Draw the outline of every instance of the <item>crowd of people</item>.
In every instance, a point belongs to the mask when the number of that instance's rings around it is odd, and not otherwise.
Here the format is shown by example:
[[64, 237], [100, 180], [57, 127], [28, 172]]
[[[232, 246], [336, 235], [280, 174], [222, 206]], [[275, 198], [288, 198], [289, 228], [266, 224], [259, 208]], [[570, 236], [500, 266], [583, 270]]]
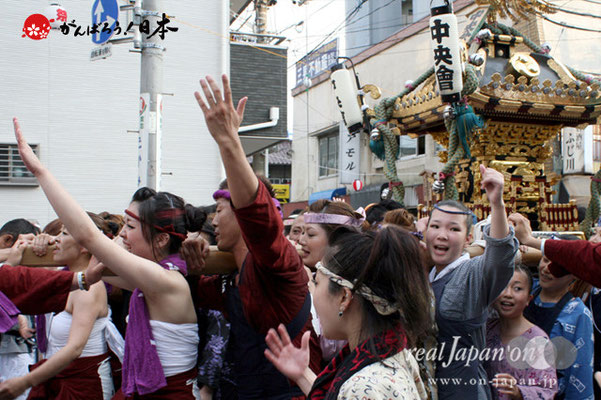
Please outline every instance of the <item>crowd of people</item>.
[[[285, 221], [270, 182], [252, 171], [237, 135], [247, 98], [234, 106], [228, 80], [224, 74], [221, 85], [209, 77], [200, 81], [201, 91], [194, 94], [221, 155], [227, 176], [213, 194], [214, 205], [196, 208], [177, 195], [145, 188], [137, 189], [122, 215], [85, 212], [32, 152], [15, 118], [14, 125], [21, 160], [37, 179], [58, 218], [41, 230], [25, 219], [9, 221], [0, 230], [0, 399], [541, 399], [594, 399], [601, 385], [599, 326], [601, 274], [601, 226], [589, 242], [569, 236], [543, 240], [533, 237], [528, 218], [519, 214], [506, 215], [503, 199], [504, 175], [481, 164], [481, 186], [492, 208], [477, 242], [481, 255], [466, 251], [473, 243], [474, 214], [462, 203], [446, 200], [435, 204], [428, 218], [419, 221], [391, 199], [356, 210], [342, 200], [319, 200]], [[235, 273], [215, 275], [202, 274], [212, 244], [233, 255]], [[55, 268], [33, 268], [20, 265], [27, 247], [41, 256], [52, 250]], [[543, 254], [537, 268], [521, 261], [528, 248]]]

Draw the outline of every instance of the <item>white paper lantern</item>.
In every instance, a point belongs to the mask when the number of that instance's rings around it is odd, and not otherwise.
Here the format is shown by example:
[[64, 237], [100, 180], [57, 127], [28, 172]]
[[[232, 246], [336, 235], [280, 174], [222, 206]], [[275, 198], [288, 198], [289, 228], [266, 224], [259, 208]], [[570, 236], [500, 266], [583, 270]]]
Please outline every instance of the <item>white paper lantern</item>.
[[363, 187], [363, 182], [361, 180], [357, 179], [353, 181], [353, 187], [355, 191], [360, 191]]
[[52, 3], [45, 9], [44, 14], [48, 19], [50, 21], [50, 25], [52, 29], [58, 29], [63, 23], [67, 22], [67, 13], [65, 9], [57, 3]]
[[434, 60], [435, 74], [438, 84], [443, 102], [458, 102], [461, 98], [461, 91], [463, 88], [462, 76], [463, 68], [461, 60], [459, 34], [457, 24], [457, 20], [452, 10], [452, 6], [448, 0], [431, 2], [430, 31], [431, 35]]
[[363, 125], [363, 116], [361, 110], [361, 106], [358, 99], [358, 90], [355, 78], [352, 72], [344, 68], [344, 64], [338, 64], [331, 67], [332, 72], [330, 78], [333, 86], [336, 99], [338, 105], [344, 122], [350, 133], [354, 133], [360, 130]]

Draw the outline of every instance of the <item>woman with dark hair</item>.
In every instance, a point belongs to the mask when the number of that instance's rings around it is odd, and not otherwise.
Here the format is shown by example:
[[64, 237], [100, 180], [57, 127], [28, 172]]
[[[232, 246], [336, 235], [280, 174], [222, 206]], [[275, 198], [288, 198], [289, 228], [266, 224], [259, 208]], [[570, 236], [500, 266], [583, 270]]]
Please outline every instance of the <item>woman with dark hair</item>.
[[314, 301], [326, 338], [347, 340], [348, 344], [319, 375], [315, 376], [308, 367], [309, 355], [308, 344], [310, 335], [304, 334], [301, 349], [293, 346], [284, 327], [280, 325], [277, 332], [271, 328], [266, 338], [269, 347], [265, 356], [285, 375], [296, 382], [309, 399], [361, 398], [412, 399], [425, 399], [427, 395], [418, 371], [418, 364], [408, 348], [415, 345], [419, 337], [431, 329], [432, 321], [426, 312], [431, 303], [429, 286], [426, 274], [421, 265], [419, 247], [412, 235], [396, 227], [386, 227], [377, 232], [362, 233], [346, 228], [339, 228], [330, 235], [328, 252], [316, 266]]
[[[33, 366], [28, 374], [6, 381], [5, 385], [11, 385], [15, 388], [13, 394], [33, 387], [29, 393], [28, 399], [71, 399], [80, 398], [106, 400], [113, 396], [114, 391], [109, 362], [109, 356], [106, 337], [109, 322], [106, 288], [101, 284], [90, 285], [89, 291], [74, 291], [69, 294], [65, 310], [57, 314], [47, 314], [50, 318], [44, 333], [40, 332], [38, 347], [45, 355], [45, 359]], [[57, 264], [66, 266], [70, 271], [77, 272], [84, 271], [90, 261], [91, 255], [86, 249], [77, 244], [68, 231], [64, 227], [56, 239], [56, 249], [53, 257]], [[108, 224], [96, 214], [87, 212], [89, 217], [99, 231], [107, 235], [111, 233]]]
[[[314, 290], [313, 275], [316, 270], [316, 264], [324, 257], [328, 244], [328, 240], [333, 231], [342, 226], [351, 227], [355, 229], [364, 228], [369, 228], [362, 215], [354, 210], [348, 203], [340, 201], [332, 201], [323, 199], [315, 202], [310, 205], [307, 212], [302, 215], [304, 225], [298, 242], [302, 247], [301, 255], [309, 278], [309, 289], [312, 295]], [[319, 338], [323, 361], [328, 362], [346, 345], [345, 341], [327, 339], [322, 333], [320, 322], [315, 310], [313, 302], [311, 309], [313, 319], [313, 326]]]
[[125, 224], [119, 236], [124, 248], [101, 233], [81, 208], [39, 160], [23, 137], [16, 118], [14, 124], [20, 155], [25, 165], [35, 176], [57, 214], [76, 242], [93, 254], [102, 264], [90, 265], [85, 273], [78, 274], [80, 285], [83, 289], [89, 289], [89, 285], [98, 281], [105, 266], [118, 276], [102, 278], [107, 282], [119, 287], [134, 291], [130, 302], [128, 327], [126, 332], [122, 387], [115, 397], [194, 399], [193, 390], [195, 386], [198, 337], [197, 319], [188, 284], [185, 278], [187, 264], [177, 255], [187, 232], [200, 230], [206, 217], [205, 213], [185, 203], [180, 197], [164, 192], [157, 193], [150, 189], [139, 189], [125, 212]]
[[341, 226], [351, 226], [357, 229], [368, 229], [369, 225], [365, 220], [364, 216], [357, 212], [346, 202], [325, 200], [323, 199], [315, 202], [310, 205], [307, 212], [303, 214], [304, 220], [303, 231], [298, 243], [302, 246], [302, 256], [305, 267], [306, 266], [314, 272], [316, 263], [322, 259], [326, 250], [330, 234], [337, 228]]

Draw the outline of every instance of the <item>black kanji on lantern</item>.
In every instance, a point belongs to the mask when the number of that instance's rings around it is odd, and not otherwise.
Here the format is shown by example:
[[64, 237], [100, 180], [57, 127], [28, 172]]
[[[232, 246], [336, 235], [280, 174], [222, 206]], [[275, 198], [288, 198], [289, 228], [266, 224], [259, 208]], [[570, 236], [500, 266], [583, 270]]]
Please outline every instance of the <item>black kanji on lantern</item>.
[[443, 24], [440, 19], [436, 19], [435, 21], [434, 19], [434, 26], [431, 27], [431, 31], [432, 39], [436, 40], [439, 45], [442, 41], [442, 37], [450, 37], [449, 34], [449, 24], [445, 23]]
[[442, 65], [437, 69], [436, 73], [439, 83], [441, 90], [453, 90], [453, 79], [454, 71], [444, 65]]
[[435, 64], [439, 65], [441, 61], [447, 64], [451, 65], [453, 64], [452, 57], [450, 50], [451, 49], [442, 45], [438, 45], [434, 50], [434, 54]]

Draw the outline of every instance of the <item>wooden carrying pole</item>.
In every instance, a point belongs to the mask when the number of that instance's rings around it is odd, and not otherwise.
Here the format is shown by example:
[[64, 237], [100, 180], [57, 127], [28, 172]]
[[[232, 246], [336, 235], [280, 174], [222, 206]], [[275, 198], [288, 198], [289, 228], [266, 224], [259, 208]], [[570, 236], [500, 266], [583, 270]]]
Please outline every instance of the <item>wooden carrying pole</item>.
[[[234, 272], [236, 268], [235, 260], [232, 254], [228, 252], [219, 251], [217, 246], [210, 246], [210, 250], [205, 262], [205, 266], [203, 270], [203, 274], [228, 274]], [[25, 266], [34, 267], [54, 267], [58, 266], [53, 257], [54, 245], [48, 247], [46, 255], [42, 257], [39, 257], [34, 254], [31, 247], [26, 248], [24, 252], [21, 264]], [[111, 276], [116, 275], [107, 268], [103, 274], [106, 276]], [[190, 271], [191, 274], [199, 274], [195, 271]]]
[[[235, 259], [231, 253], [218, 250], [217, 246], [210, 246], [210, 250], [205, 262], [205, 266], [202, 271], [202, 274], [210, 275], [215, 274], [230, 274], [236, 270]], [[57, 265], [53, 259], [53, 254], [54, 246], [49, 246], [48, 250], [45, 256], [41, 257], [36, 256], [30, 247], [25, 249], [21, 265], [36, 267], [56, 267]], [[535, 249], [528, 249], [528, 252], [522, 252], [522, 262], [527, 265], [533, 267], [537, 265], [541, 257], [540, 251]], [[483, 248], [479, 246], [468, 246], [467, 250], [471, 258], [483, 254]], [[106, 269], [103, 275], [108, 276], [115, 275], [111, 270]], [[198, 275], [198, 271], [189, 271], [193, 275]], [[301, 253], [301, 247], [296, 245], [297, 250]]]

